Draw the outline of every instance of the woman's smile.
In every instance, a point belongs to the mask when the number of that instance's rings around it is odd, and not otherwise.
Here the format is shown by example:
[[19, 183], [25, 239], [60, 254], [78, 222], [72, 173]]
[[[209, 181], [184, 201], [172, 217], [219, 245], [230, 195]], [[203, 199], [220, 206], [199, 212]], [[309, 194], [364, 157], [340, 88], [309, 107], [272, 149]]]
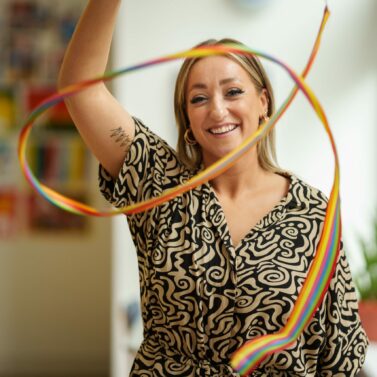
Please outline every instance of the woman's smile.
[[235, 124], [222, 124], [224, 125], [219, 125], [211, 127], [211, 128], [207, 131], [213, 135], [218, 136], [223, 136], [227, 135], [231, 133], [239, 127], [239, 125]]

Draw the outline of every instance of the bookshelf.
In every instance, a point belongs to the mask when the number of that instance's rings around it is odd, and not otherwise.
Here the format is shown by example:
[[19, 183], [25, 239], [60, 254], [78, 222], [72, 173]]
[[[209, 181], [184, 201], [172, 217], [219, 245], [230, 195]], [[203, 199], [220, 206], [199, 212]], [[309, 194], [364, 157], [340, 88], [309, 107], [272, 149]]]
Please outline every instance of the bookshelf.
[[[0, 26], [3, 31], [0, 36], [0, 42], [3, 47], [0, 52], [0, 239], [18, 236], [29, 231], [71, 231], [82, 232], [88, 228], [88, 220], [66, 213], [56, 208], [49, 208], [48, 213], [48, 220], [41, 221], [46, 214], [46, 205], [41, 198], [30, 189], [21, 174], [16, 153], [19, 128], [26, 116], [44, 99], [55, 92], [58, 72], [64, 52], [85, 2], [79, 1], [51, 2], [32, 0], [15, 0], [0, 3]], [[93, 163], [92, 159], [73, 125], [63, 102], [48, 110], [37, 120], [29, 140], [27, 155], [30, 166], [37, 177], [45, 184], [62, 193], [86, 202], [90, 201], [89, 181]]]

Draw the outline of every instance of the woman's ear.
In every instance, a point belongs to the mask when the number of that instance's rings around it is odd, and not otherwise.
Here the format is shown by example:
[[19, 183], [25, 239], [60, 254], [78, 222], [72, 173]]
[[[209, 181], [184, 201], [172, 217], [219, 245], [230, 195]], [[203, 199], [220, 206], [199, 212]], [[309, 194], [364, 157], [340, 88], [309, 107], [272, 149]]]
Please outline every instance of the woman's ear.
[[259, 95], [261, 107], [261, 113], [267, 115], [268, 115], [268, 111], [269, 105], [267, 89], [263, 88], [261, 92], [260, 93], [260, 97]]

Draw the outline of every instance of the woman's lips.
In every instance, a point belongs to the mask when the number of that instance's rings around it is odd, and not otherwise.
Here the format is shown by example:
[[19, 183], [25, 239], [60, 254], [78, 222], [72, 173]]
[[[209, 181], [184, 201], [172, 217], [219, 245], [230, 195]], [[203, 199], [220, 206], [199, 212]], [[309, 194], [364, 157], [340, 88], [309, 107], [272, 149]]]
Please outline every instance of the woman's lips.
[[222, 125], [210, 128], [208, 131], [209, 132], [214, 135], [221, 135], [226, 134], [233, 131], [234, 130], [239, 126], [235, 124], [225, 124], [227, 125]]

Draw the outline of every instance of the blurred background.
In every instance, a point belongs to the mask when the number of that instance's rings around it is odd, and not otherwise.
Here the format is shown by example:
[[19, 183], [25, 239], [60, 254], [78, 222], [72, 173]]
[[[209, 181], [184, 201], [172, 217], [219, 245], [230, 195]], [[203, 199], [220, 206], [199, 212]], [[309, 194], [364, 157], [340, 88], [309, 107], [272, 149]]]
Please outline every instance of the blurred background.
[[[73, 216], [53, 207], [31, 191], [20, 173], [16, 152], [20, 124], [40, 100], [54, 92], [57, 73], [65, 49], [78, 18], [87, 0], [0, 0], [0, 377], [105, 376], [119, 377], [127, 375], [133, 355], [141, 340], [141, 327], [138, 309], [138, 278], [136, 256], [123, 215], [109, 220]], [[326, 111], [340, 153], [343, 238], [353, 274], [358, 283], [361, 302], [370, 301], [377, 256], [363, 256], [376, 250], [377, 178], [376, 160], [377, 90], [377, 2], [373, 0], [328, 0], [331, 14], [317, 59], [307, 80]], [[325, 2], [318, 0], [153, 0], [123, 0], [118, 20], [109, 68], [120, 68], [169, 53], [187, 49], [206, 38], [235, 37], [254, 49], [279, 57], [299, 73], [304, 68], [321, 21]], [[106, 206], [97, 189], [97, 164], [82, 144], [63, 106], [59, 105], [43, 116], [33, 131], [28, 150], [28, 158], [33, 171], [47, 184], [66, 194], [100, 207]], [[278, 158], [281, 165], [329, 195], [333, 176], [333, 157], [325, 132], [306, 100], [299, 94], [289, 110], [277, 125]], [[132, 114], [140, 118], [173, 145], [177, 144], [173, 107], [173, 89], [180, 62], [173, 62], [123, 77], [111, 83], [113, 92]], [[275, 91], [277, 105], [281, 104], [293, 86], [286, 73], [276, 66], [264, 61]], [[377, 377], [377, 350], [372, 341], [364, 368], [365, 375]]]

